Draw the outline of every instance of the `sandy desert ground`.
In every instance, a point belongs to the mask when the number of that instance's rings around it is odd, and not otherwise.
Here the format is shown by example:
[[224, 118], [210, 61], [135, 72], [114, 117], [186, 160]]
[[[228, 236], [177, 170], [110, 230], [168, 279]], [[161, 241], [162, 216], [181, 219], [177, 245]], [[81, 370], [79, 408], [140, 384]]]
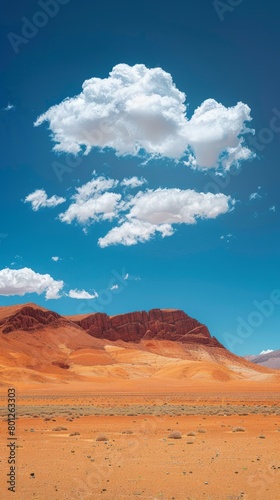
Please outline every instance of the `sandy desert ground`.
[[[2, 491], [1, 498], [14, 498], [18, 500], [61, 500], [91, 499], [120, 500], [139, 498], [145, 500], [215, 500], [260, 499], [275, 500], [280, 498], [280, 423], [279, 392], [272, 387], [265, 393], [247, 386], [247, 391], [242, 393], [237, 385], [226, 392], [221, 385], [206, 392], [206, 386], [198, 386], [187, 392], [165, 392], [163, 385], [158, 393], [128, 392], [113, 392], [93, 393], [74, 385], [68, 393], [59, 386], [52, 388], [17, 389], [16, 453], [16, 494], [7, 490], [6, 478], [8, 451], [5, 442], [7, 431], [5, 391], [1, 390], [1, 415], [0, 428], [2, 445], [0, 486]], [[171, 438], [173, 431], [180, 431], [181, 439]]]

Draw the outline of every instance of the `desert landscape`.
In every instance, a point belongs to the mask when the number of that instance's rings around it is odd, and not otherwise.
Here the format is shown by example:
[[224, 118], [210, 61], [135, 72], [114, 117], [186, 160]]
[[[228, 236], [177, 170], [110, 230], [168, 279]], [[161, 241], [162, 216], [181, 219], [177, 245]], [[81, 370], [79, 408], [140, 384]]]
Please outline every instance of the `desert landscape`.
[[138, 498], [148, 500], [199, 500], [280, 499], [280, 410], [279, 405], [280, 371], [256, 365], [229, 352], [211, 335], [206, 327], [179, 310], [155, 310], [131, 313], [110, 317], [102, 313], [65, 317], [31, 303], [0, 308], [1, 440], [1, 489], [8, 499], [7, 480], [9, 448], [5, 446], [7, 435], [7, 390], [15, 387], [16, 411], [15, 431], [16, 489], [12, 497], [20, 500], [41, 499], [97, 499], [118, 500]]
[[153, 1], [4, 0], [1, 11], [0, 181], [0, 500], [280, 500], [280, 247], [279, 160], [280, 132], [279, 1], [254, 2], [239, 0]]

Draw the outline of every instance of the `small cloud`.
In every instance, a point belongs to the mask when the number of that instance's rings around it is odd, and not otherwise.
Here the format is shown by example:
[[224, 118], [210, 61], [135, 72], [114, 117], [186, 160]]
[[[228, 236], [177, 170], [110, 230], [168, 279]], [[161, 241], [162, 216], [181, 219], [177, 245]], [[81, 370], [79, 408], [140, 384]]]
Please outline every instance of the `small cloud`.
[[112, 285], [109, 289], [111, 291], [119, 289], [119, 285], [117, 284]]
[[55, 262], [59, 262], [57, 261], [62, 260], [61, 258], [57, 256], [53, 256], [51, 259]]
[[37, 190], [36, 190], [25, 198], [24, 203], [29, 202], [31, 203], [33, 212], [34, 211], [38, 211], [40, 208], [45, 207], [55, 207], [65, 202], [66, 200], [65, 198], [59, 197], [55, 195], [50, 198], [48, 198], [46, 193], [44, 189], [39, 189]]
[[1, 109], [4, 111], [9, 111], [15, 109], [15, 106], [9, 103], [8, 103], [6, 107]]
[[10, 265], [12, 266], [18, 264], [21, 259], [22, 261], [22, 256], [18, 255], [16, 255], [15, 254], [14, 259], [13, 263], [12, 261]]
[[262, 198], [261, 195], [260, 195], [256, 192], [254, 193], [253, 193], [249, 196], [249, 200], [251, 201], [253, 200]]
[[[93, 179], [85, 184], [77, 188], [75, 193], [72, 198], [73, 201], [64, 213], [59, 214], [59, 219], [63, 222], [69, 224], [75, 221], [83, 225], [92, 224], [99, 221], [111, 220], [116, 217], [119, 203], [122, 195], [108, 191], [110, 190], [118, 185], [118, 181], [113, 179], [108, 179], [102, 176]], [[84, 228], [84, 233], [87, 234], [87, 227]]]
[[93, 294], [91, 294], [84, 290], [80, 290], [74, 289], [72, 290], [70, 290], [68, 295], [70, 298], [77, 299], [83, 299], [87, 300], [94, 299], [98, 297], [98, 294], [95, 290]]
[[143, 177], [141, 178], [134, 176], [130, 178], [124, 178], [122, 182], [121, 181], [121, 186], [132, 188], [140, 187], [141, 186], [146, 183], [147, 183], [147, 180], [144, 178]]
[[128, 273], [126, 273], [123, 277], [124, 280], [130, 280], [139, 281], [142, 279], [138, 276], [135, 276], [131, 275]]
[[270, 352], [275, 352], [273, 350], [269, 349], [265, 350], [264, 350], [260, 352], [260, 355], [267, 354], [272, 353]]
[[219, 238], [222, 240], [226, 240], [226, 243], [229, 243], [230, 239], [234, 237], [235, 236], [231, 233], [230, 233], [226, 235], [223, 235]]
[[271, 211], [275, 212], [276, 210], [276, 206], [274, 205], [270, 207], [269, 206], [269, 211]]
[[183, 161], [183, 164], [186, 166], [194, 169], [198, 167], [196, 157], [191, 154], [189, 154], [188, 161]]

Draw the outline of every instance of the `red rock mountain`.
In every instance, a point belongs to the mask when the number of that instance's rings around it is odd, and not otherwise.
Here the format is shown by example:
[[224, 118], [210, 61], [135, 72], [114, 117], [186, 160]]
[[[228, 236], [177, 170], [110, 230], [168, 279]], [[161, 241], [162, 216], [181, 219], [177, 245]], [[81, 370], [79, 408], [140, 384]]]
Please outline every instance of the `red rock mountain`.
[[150, 340], [150, 339], [174, 341], [184, 343], [193, 343], [205, 345], [211, 347], [223, 347], [215, 337], [211, 337], [207, 327], [180, 310], [167, 310], [153, 309], [147, 312], [143, 311], [124, 314], [111, 317], [104, 313], [98, 313], [82, 316], [74, 316], [64, 317], [54, 312], [40, 308], [32, 304], [28, 304], [15, 309], [11, 308], [2, 308], [2, 314], [0, 314], [0, 327], [3, 334], [7, 334], [11, 332], [20, 330], [27, 331], [35, 331], [41, 329], [45, 326], [59, 327], [63, 326], [67, 327], [68, 324], [75, 325], [87, 332], [92, 337], [114, 341], [121, 340], [125, 342], [133, 342], [137, 343], [142, 340]]
[[31, 305], [22, 306], [19, 310], [4, 318], [0, 319], [0, 327], [2, 327], [2, 333], [6, 334], [13, 331], [18, 330], [23, 330], [28, 331], [37, 329], [55, 322], [60, 322], [63, 318], [58, 314], [54, 312], [35, 307], [31, 303]]
[[167, 310], [153, 309], [148, 312], [144, 311], [129, 313], [110, 317], [106, 314], [102, 313], [96, 313], [79, 319], [74, 316], [69, 318], [93, 337], [111, 340], [111, 341], [122, 340], [126, 342], [138, 342], [143, 339], [148, 340], [150, 339], [175, 341], [183, 343], [195, 343], [215, 347], [223, 347], [215, 337], [211, 337], [207, 327], [189, 316], [181, 310]]

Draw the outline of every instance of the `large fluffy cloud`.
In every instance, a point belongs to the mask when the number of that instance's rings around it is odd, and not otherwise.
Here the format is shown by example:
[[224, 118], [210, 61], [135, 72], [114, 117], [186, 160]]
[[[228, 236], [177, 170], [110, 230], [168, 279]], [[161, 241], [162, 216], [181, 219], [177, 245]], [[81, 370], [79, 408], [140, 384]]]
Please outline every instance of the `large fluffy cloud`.
[[82, 92], [73, 98], [69, 98], [50, 108], [36, 120], [35, 125], [41, 125], [44, 121], [48, 122], [55, 143], [54, 151], [78, 154], [82, 149], [86, 154], [94, 147], [114, 149], [118, 155], [136, 155], [142, 149], [151, 155], [179, 159], [185, 157], [190, 159], [185, 163], [204, 168], [216, 167], [220, 164], [226, 170], [233, 164], [247, 159], [254, 154], [244, 144], [244, 134], [250, 132], [245, 123], [251, 120], [249, 107], [240, 101], [236, 106], [227, 108], [213, 99], [208, 99], [199, 106], [189, 120], [186, 115], [185, 94], [177, 89], [170, 74], [159, 68], [148, 69], [144, 64], [131, 65], [119, 64], [112, 69], [108, 78], [91, 78], [83, 83]]
[[229, 211], [233, 203], [231, 198], [222, 194], [202, 193], [198, 193], [192, 190], [168, 189], [157, 189], [144, 192], [140, 192], [126, 203], [124, 203], [122, 209], [128, 211], [122, 224], [110, 230], [106, 236], [98, 240], [99, 245], [103, 248], [110, 245], [121, 244], [129, 246], [140, 242], [144, 242], [149, 240], [158, 232], [164, 237], [172, 235], [174, 231], [173, 224], [195, 224], [197, 218], [212, 219]]
[[37, 293], [38, 295], [45, 293], [46, 299], [58, 299], [60, 296], [60, 292], [64, 285], [64, 281], [56, 281], [48, 274], [40, 274], [35, 272], [29, 268], [24, 268], [16, 270], [7, 268], [0, 271], [0, 295], [9, 296], [17, 295], [22, 296], [29, 293]]
[[44, 189], [37, 189], [32, 193], [27, 196], [24, 201], [25, 202], [30, 202], [32, 206], [32, 210], [37, 211], [41, 208], [44, 207], [54, 207], [61, 204], [65, 202], [66, 200], [65, 198], [54, 195], [51, 197], [49, 199]]

